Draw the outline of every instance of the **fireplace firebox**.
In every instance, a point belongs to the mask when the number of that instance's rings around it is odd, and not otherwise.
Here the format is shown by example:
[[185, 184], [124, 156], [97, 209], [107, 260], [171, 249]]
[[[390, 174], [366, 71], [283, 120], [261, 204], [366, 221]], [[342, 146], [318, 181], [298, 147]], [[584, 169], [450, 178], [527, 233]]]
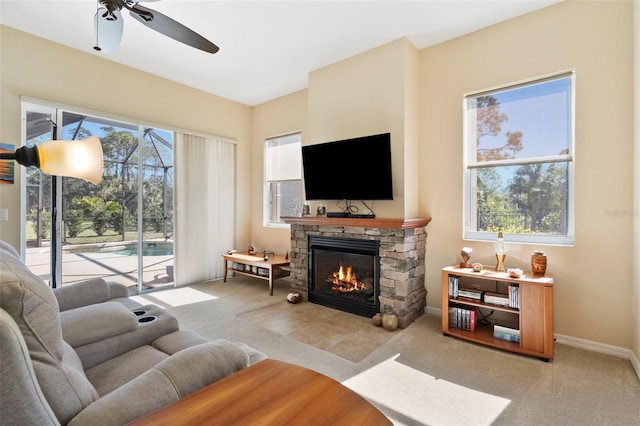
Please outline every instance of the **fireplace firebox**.
[[308, 235], [308, 301], [362, 316], [370, 317], [379, 311], [379, 292], [380, 270], [379, 241], [314, 235]]

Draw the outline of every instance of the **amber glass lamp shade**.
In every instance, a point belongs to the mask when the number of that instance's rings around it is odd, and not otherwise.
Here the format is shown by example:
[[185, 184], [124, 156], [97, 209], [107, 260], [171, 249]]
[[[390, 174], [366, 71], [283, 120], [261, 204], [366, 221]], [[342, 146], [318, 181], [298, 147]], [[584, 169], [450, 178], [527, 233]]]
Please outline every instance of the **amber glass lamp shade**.
[[0, 159], [12, 159], [27, 167], [34, 166], [48, 174], [83, 179], [97, 185], [101, 182], [103, 170], [103, 153], [101, 143], [97, 137], [93, 136], [85, 140], [73, 141], [51, 140], [32, 147], [23, 146], [13, 153], [0, 153]]

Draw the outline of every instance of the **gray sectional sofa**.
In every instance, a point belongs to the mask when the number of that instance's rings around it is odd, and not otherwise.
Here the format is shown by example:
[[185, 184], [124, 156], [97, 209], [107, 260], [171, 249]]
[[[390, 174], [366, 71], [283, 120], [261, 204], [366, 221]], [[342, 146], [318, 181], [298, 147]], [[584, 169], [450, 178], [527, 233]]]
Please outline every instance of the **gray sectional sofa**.
[[52, 290], [26, 267], [15, 250], [5, 242], [0, 241], [0, 424], [41, 425], [69, 424], [74, 425], [120, 425], [150, 413], [203, 387], [265, 358], [264, 354], [242, 343], [223, 340], [210, 341], [189, 330], [180, 330], [176, 319], [157, 305], [141, 306], [128, 298], [128, 289], [124, 286], [95, 279]]

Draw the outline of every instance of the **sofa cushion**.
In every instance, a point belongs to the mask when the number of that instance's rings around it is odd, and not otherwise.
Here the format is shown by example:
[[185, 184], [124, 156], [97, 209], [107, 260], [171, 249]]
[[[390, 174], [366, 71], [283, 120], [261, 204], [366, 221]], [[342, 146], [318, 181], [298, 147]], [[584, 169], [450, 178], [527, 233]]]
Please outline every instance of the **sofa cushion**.
[[[85, 370], [95, 366], [135, 348], [145, 345], [151, 344], [155, 339], [178, 330], [179, 326], [177, 320], [169, 313], [165, 310], [155, 305], [144, 305], [134, 311], [142, 314], [138, 316], [138, 326], [133, 330], [123, 334], [103, 339], [89, 344], [73, 347], [82, 360]], [[155, 318], [153, 321], [145, 322], [145, 320]]]
[[135, 329], [138, 325], [138, 317], [130, 310], [123, 305], [117, 302], [105, 302], [86, 306], [68, 310], [60, 313], [60, 320], [62, 325], [63, 337], [66, 342], [75, 347], [103, 340], [108, 338], [126, 333]]
[[[189, 347], [204, 343], [211, 341], [190, 330], [179, 330], [179, 331], [163, 336], [153, 341], [152, 345], [158, 349], [171, 355]], [[252, 365], [267, 358], [265, 354], [251, 347], [243, 342], [233, 342], [232, 344], [243, 350], [249, 357], [249, 365]]]
[[[224, 340], [215, 340], [185, 349], [168, 358], [134, 379], [101, 398], [74, 418], [70, 425], [80, 425], [95, 424], [103, 426], [119, 426], [152, 412], [180, 399], [201, 388], [215, 382], [248, 366], [249, 356], [236, 345]], [[215, 424], [215, 417], [212, 417], [209, 423]]]
[[156, 348], [170, 355], [178, 352], [183, 349], [203, 343], [209, 342], [210, 340], [204, 338], [191, 330], [179, 330], [161, 337], [153, 341], [152, 345]]
[[78, 369], [79, 362], [73, 352], [63, 341], [57, 301], [52, 292], [44, 282], [30, 271], [12, 252], [0, 246], [0, 308], [4, 309], [16, 323], [21, 332], [28, 349], [34, 370], [42, 391], [59, 421], [64, 424], [77, 413], [97, 399], [98, 394], [87, 379], [82, 369]]
[[127, 352], [121, 355], [96, 366], [86, 370], [85, 373], [100, 395], [103, 396], [128, 382], [156, 365], [170, 356], [156, 349], [149, 345], [145, 345]]

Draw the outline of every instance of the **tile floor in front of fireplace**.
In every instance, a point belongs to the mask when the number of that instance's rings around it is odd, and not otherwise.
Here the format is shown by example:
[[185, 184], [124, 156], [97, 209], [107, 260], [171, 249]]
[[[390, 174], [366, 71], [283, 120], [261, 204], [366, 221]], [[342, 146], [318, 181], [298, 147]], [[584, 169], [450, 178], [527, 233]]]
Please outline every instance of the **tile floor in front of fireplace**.
[[287, 302], [280, 302], [240, 315], [239, 318], [281, 335], [285, 336], [334, 354], [350, 361], [359, 362], [389, 340], [395, 334], [380, 327], [373, 326], [371, 318], [359, 316], [311, 303], [292, 304]]

